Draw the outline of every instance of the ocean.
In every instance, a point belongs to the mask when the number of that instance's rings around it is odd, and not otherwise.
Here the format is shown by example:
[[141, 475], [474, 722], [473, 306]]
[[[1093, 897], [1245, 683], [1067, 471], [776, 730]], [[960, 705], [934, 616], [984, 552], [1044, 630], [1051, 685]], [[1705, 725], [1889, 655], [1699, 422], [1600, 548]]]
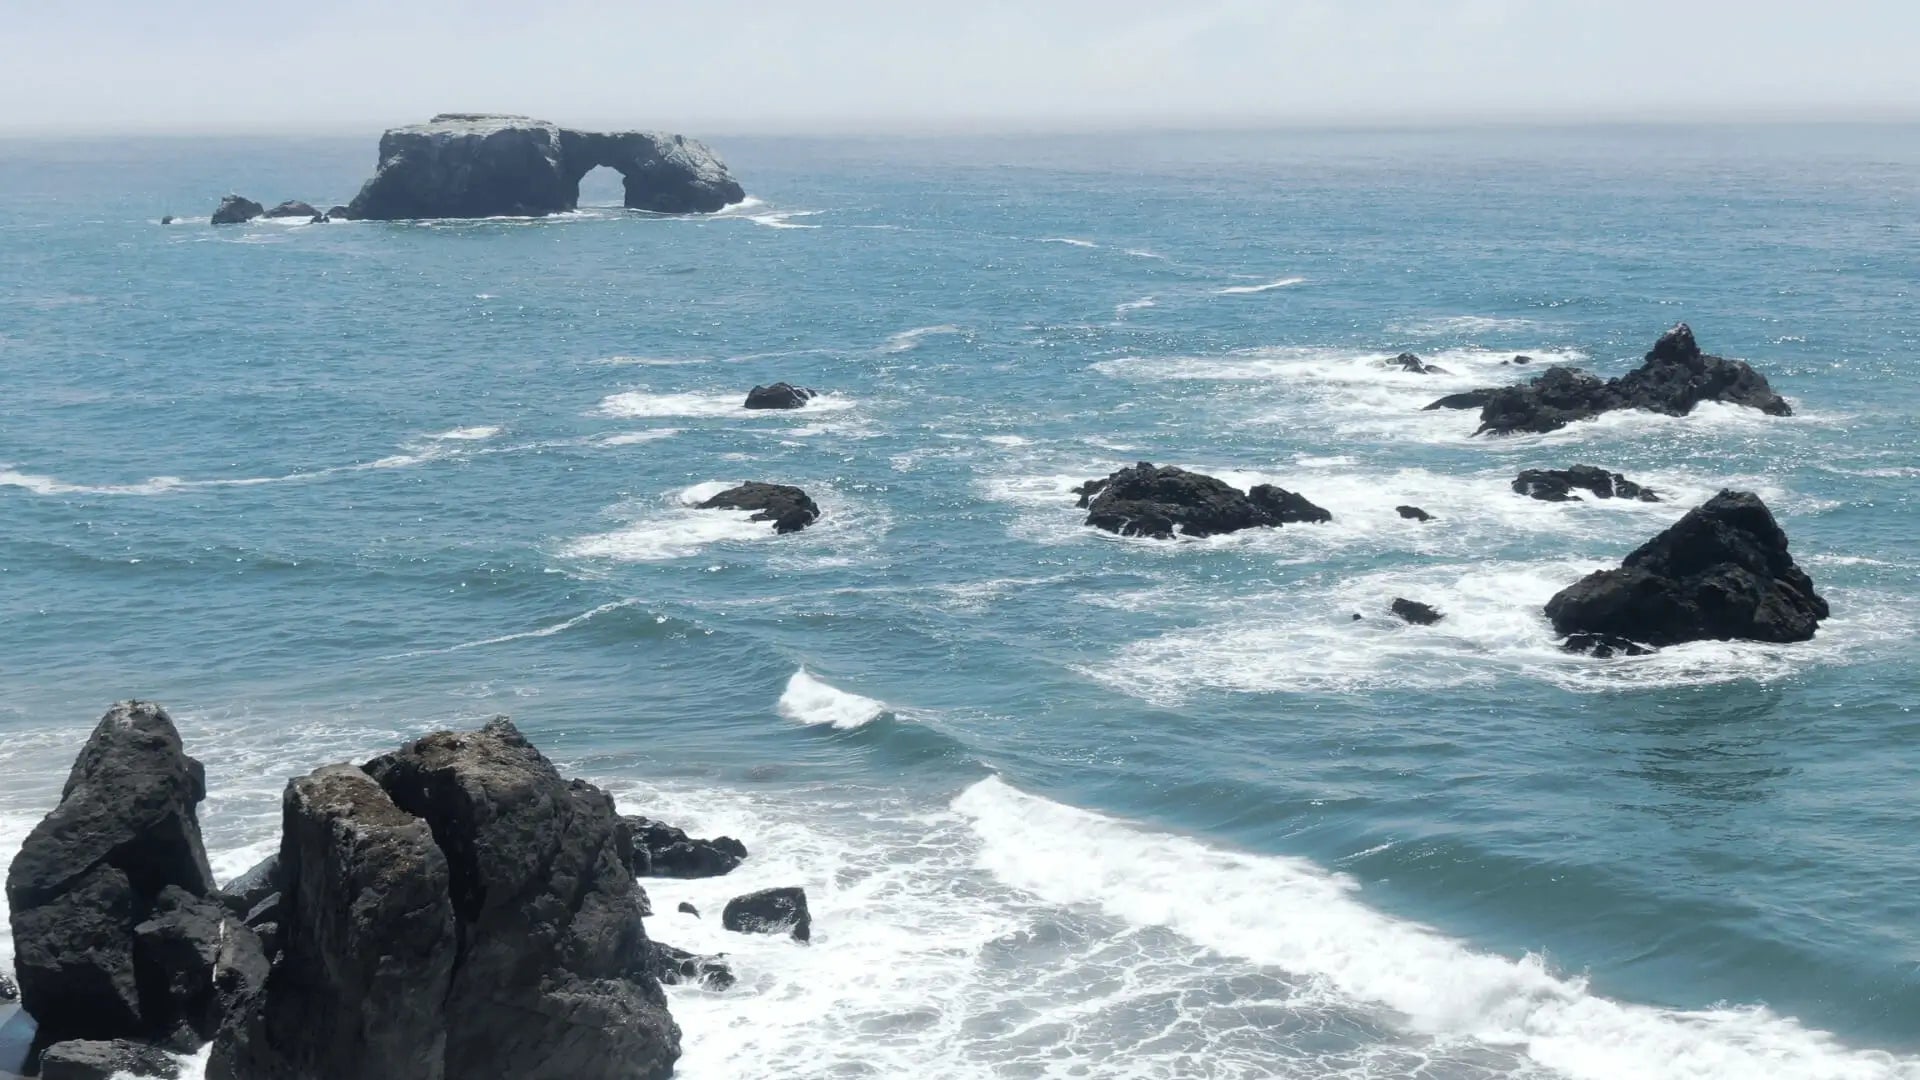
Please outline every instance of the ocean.
[[[114, 699], [163, 701], [210, 775], [202, 820], [221, 877], [272, 851], [287, 778], [504, 712], [566, 770], [611, 789], [626, 810], [745, 840], [753, 858], [725, 879], [650, 882], [655, 938], [732, 957], [737, 988], [670, 990], [693, 1077], [1920, 1078], [1919, 532], [1913, 490], [1920, 473], [1920, 127], [1620, 127], [999, 137], [712, 138], [752, 198], [712, 218], [659, 218], [620, 210], [617, 176], [592, 174], [581, 212], [543, 220], [207, 226], [220, 195], [343, 203], [375, 166], [374, 139], [0, 141], [0, 853], [52, 806], [79, 743]], [[1727, 486], [1761, 494], [1834, 612], [1808, 644], [1700, 643], [1609, 661], [1559, 652], [1541, 604]], [[1621, 412], [1545, 435], [1473, 438], [1474, 414], [1420, 409], [1441, 394], [1521, 378], [1514, 354], [1619, 375], [1682, 319], [1708, 352], [1750, 360], [1795, 406], [1791, 419], [1711, 404], [1684, 418]], [[1335, 520], [1201, 540], [1118, 539], [1083, 527], [1071, 488], [1142, 459], [1303, 492]], [[1517, 471], [1580, 463], [1622, 471], [1667, 501], [1542, 504], [1508, 490]], [[814, 909], [813, 944], [722, 933], [716, 910], [731, 894], [804, 884]], [[690, 502], [744, 479], [802, 485], [825, 515], [790, 537]], [[783, 378], [824, 392], [800, 412], [745, 413], [746, 389]], [[1385, 612], [1402, 595], [1443, 609], [1440, 625], [1408, 627]], [[1448, 370], [1419, 376], [1379, 364], [1405, 350]]]

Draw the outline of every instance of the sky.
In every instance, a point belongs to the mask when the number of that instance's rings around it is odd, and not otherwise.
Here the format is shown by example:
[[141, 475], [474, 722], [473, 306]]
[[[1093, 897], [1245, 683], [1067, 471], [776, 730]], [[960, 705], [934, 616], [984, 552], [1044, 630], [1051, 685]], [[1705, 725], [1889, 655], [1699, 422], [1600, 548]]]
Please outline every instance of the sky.
[[352, 133], [420, 120], [438, 111], [514, 111], [581, 126], [655, 127], [709, 134], [940, 130], [1068, 130], [1084, 128], [1581, 119], [1910, 118], [1920, 116], [1920, 3], [1915, 0], [1118, 0], [513, 0], [342, 0], [319, 6], [275, 0], [0, 0], [0, 131], [19, 133], [221, 132]]

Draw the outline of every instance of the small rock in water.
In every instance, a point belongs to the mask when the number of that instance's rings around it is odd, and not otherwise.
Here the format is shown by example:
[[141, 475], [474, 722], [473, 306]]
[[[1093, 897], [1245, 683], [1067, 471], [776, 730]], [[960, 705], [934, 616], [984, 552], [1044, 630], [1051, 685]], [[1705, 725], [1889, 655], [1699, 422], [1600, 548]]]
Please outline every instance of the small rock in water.
[[112, 1080], [117, 1076], [173, 1080], [179, 1076], [178, 1062], [170, 1055], [155, 1047], [125, 1040], [100, 1041], [94, 1040], [70, 1040], [53, 1045], [42, 1055], [40, 1077], [44, 1080]]
[[1391, 612], [1412, 625], [1431, 625], [1440, 621], [1445, 617], [1443, 613], [1426, 604], [1396, 597], [1391, 606]]
[[164, 215], [160, 222], [164, 226], [173, 224], [175, 220], [174, 215]]
[[817, 505], [801, 488], [785, 485], [750, 482], [718, 494], [697, 505], [698, 509], [756, 510], [750, 520], [772, 522], [776, 533], [786, 534], [800, 531], [815, 522], [821, 514]]
[[1403, 353], [1385, 362], [1386, 366], [1418, 374], [1448, 374], [1446, 370], [1437, 366], [1428, 364], [1415, 354], [1409, 353]]
[[1599, 659], [1608, 659], [1617, 655], [1634, 656], [1649, 655], [1656, 651], [1622, 636], [1600, 633], [1575, 633], [1568, 636], [1562, 644], [1562, 649], [1569, 652], [1584, 653]]
[[1527, 365], [1533, 363], [1533, 358], [1525, 355], [1517, 355], [1509, 362], [1515, 365]]
[[288, 200], [264, 212], [262, 216], [270, 218], [306, 217], [311, 219], [320, 216], [320, 212], [312, 206], [302, 201], [294, 200]]
[[812, 389], [798, 386], [782, 381], [766, 386], [755, 385], [749, 392], [744, 405], [746, 409], [767, 410], [792, 409], [801, 408], [818, 394]]
[[701, 956], [658, 941], [648, 941], [647, 946], [646, 970], [664, 984], [699, 983], [711, 989], [724, 990], [734, 986], [736, 979], [723, 954], [712, 956]]
[[1351, 616], [1351, 621], [1363, 621], [1363, 615], [1359, 613], [1353, 613]]
[[1257, 485], [1245, 493], [1216, 478], [1175, 467], [1159, 467], [1145, 461], [1075, 488], [1079, 506], [1090, 510], [1084, 524], [1125, 536], [1171, 539], [1177, 535], [1204, 537], [1252, 528], [1331, 521], [1332, 514], [1298, 494], [1270, 484]]
[[218, 225], [244, 223], [262, 215], [265, 211], [261, 204], [234, 194], [224, 197], [211, 218], [211, 224]]
[[1620, 498], [1648, 502], [1662, 501], [1656, 493], [1616, 473], [1588, 465], [1577, 465], [1565, 470], [1524, 470], [1512, 483], [1512, 491], [1540, 500], [1554, 502], [1581, 501], [1580, 496], [1571, 493], [1574, 488], [1583, 489], [1603, 499]]
[[1454, 409], [1458, 410], [1483, 408], [1496, 392], [1495, 388], [1488, 388], [1457, 393], [1445, 396], [1423, 407], [1423, 411], [1433, 411], [1447, 409]]
[[1408, 505], [1401, 505], [1396, 507], [1396, 511], [1401, 518], [1425, 522], [1434, 520], [1433, 516], [1419, 507]]
[[690, 902], [683, 901], [678, 904], [677, 911], [699, 918], [700, 914], [697, 908]]
[[798, 887], [780, 887], [761, 891], [733, 898], [723, 908], [723, 927], [730, 931], [749, 933], [790, 933], [795, 940], [806, 942], [810, 940], [811, 919], [804, 890]]
[[12, 979], [4, 972], [0, 972], [0, 1003], [9, 1003], [18, 1000], [18, 988]]

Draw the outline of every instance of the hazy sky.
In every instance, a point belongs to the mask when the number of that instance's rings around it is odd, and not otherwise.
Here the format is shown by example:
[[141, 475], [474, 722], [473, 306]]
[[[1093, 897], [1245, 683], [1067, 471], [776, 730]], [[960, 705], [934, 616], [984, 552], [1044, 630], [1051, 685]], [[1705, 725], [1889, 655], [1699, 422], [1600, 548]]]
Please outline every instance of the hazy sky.
[[342, 0], [329, 4], [220, 0], [0, 0], [0, 130], [362, 131], [450, 110], [516, 111], [579, 124], [655, 126], [710, 133], [970, 126], [996, 128], [1553, 116], [1920, 115], [1920, 3], [1915, 0], [1114, 0], [604, 0]]

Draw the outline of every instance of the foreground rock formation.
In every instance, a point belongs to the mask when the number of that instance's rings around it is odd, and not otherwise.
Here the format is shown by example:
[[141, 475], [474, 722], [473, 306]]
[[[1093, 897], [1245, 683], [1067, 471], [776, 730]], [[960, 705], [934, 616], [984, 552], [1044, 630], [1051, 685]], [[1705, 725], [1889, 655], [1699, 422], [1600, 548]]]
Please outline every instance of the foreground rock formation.
[[74, 764], [57, 807], [31, 831], [7, 874], [7, 892], [22, 1006], [38, 1021], [41, 1045], [72, 1039], [174, 1040], [178, 1027], [202, 1027], [212, 993], [208, 932], [218, 946], [221, 911], [204, 899], [214, 891], [195, 812], [206, 791], [201, 763], [186, 755], [170, 717], [155, 704], [133, 701], [117, 705], [102, 718]]
[[1560, 635], [1595, 635], [1579, 640], [1621, 649], [1620, 642], [1661, 646], [1697, 640], [1743, 639], [1776, 642], [1811, 640], [1830, 607], [1789, 554], [1787, 538], [1764, 503], [1752, 493], [1723, 491], [1626, 557], [1621, 568], [1596, 572], [1556, 594], [1546, 605], [1546, 614]]
[[698, 504], [697, 509], [722, 509], [755, 511], [749, 520], [772, 522], [776, 533], [786, 534], [800, 531], [819, 519], [820, 511], [816, 503], [800, 488], [784, 485], [750, 482], [720, 493]]
[[[438, 732], [361, 765], [327, 765], [287, 785], [279, 853], [216, 892], [208, 872], [194, 809], [205, 794], [204, 774], [159, 706], [127, 701], [107, 713], [80, 753], [58, 807], [29, 835], [7, 878], [25, 1007], [39, 1024], [39, 1056], [48, 1078], [103, 1080], [112, 1074], [172, 1075], [174, 1058], [209, 1041], [208, 1080], [653, 1080], [670, 1075], [681, 1045], [660, 982], [696, 982], [720, 990], [735, 978], [722, 957], [698, 956], [649, 939], [642, 922], [644, 895], [634, 878], [636, 834], [679, 877], [726, 871], [745, 857], [745, 846], [724, 837], [708, 841], [643, 818], [622, 820], [605, 791], [563, 776], [502, 717], [473, 732]], [[748, 913], [805, 938], [810, 921], [799, 890], [773, 890]]]
[[1573, 493], [1575, 489], [1584, 490], [1601, 499], [1619, 498], [1647, 502], [1661, 502], [1657, 493], [1625, 478], [1620, 474], [1588, 465], [1576, 465], [1566, 470], [1523, 470], [1512, 483], [1512, 491], [1540, 500], [1554, 502], [1581, 501], [1581, 496]]
[[[1572, 368], [1553, 368], [1527, 383], [1482, 391], [1480, 433], [1507, 434], [1524, 432], [1543, 433], [1614, 410], [1637, 409], [1676, 416], [1688, 415], [1702, 401], [1715, 401], [1755, 408], [1770, 415], [1791, 416], [1790, 405], [1770, 387], [1766, 379], [1746, 363], [1703, 353], [1686, 323], [1681, 323], [1663, 335], [1646, 355], [1640, 368], [1608, 381]], [[1453, 395], [1429, 406], [1444, 408], [1466, 399], [1463, 395]]]
[[1331, 521], [1333, 515], [1300, 495], [1272, 485], [1258, 485], [1244, 493], [1216, 478], [1174, 467], [1159, 467], [1143, 462], [1116, 472], [1104, 479], [1091, 480], [1076, 490], [1079, 506], [1090, 511], [1085, 524], [1121, 535], [1170, 539], [1177, 535], [1204, 537], [1252, 528]]
[[747, 848], [739, 840], [725, 836], [710, 839], [694, 838], [681, 829], [640, 816], [624, 816], [619, 820], [629, 839], [632, 872], [639, 877], [704, 878], [728, 874], [747, 858]]
[[626, 207], [665, 213], [710, 213], [745, 198], [743, 190], [708, 146], [682, 136], [637, 131], [604, 133], [566, 129], [544, 121], [512, 115], [457, 113], [436, 115], [429, 123], [387, 130], [379, 142], [379, 168], [348, 207], [347, 218], [377, 220], [546, 215], [576, 209], [581, 178], [594, 167], [608, 166], [623, 174]]
[[767, 386], [756, 385], [750, 391], [743, 406], [748, 409], [763, 410], [796, 409], [801, 407], [818, 395], [810, 388], [796, 386], [783, 381]]

